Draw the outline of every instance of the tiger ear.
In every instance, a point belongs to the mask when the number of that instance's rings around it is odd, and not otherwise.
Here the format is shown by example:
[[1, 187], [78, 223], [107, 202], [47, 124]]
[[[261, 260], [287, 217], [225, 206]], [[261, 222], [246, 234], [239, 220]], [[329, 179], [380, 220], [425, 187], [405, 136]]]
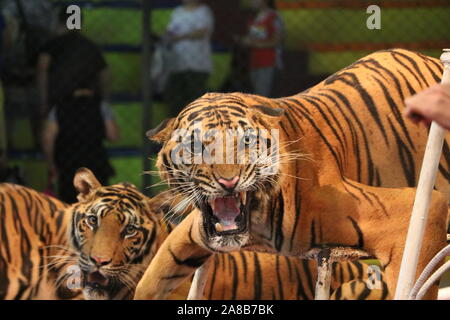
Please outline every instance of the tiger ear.
[[280, 117], [284, 114], [284, 110], [280, 108], [275, 108], [269, 107], [262, 105], [254, 105], [253, 108], [255, 108], [257, 112], [270, 117]]
[[84, 201], [88, 199], [89, 195], [95, 190], [101, 187], [100, 183], [92, 172], [92, 171], [88, 169], [83, 167], [78, 169], [76, 173], [73, 181], [75, 189], [78, 191], [77, 199], [80, 201]]
[[128, 182], [119, 182], [121, 183], [117, 183], [120, 185], [127, 188], [131, 188], [137, 190], [139, 189], [133, 184]]
[[174, 125], [176, 118], [170, 118], [163, 120], [157, 127], [148, 131], [147, 130], [146, 136], [151, 140], [162, 143], [169, 140], [174, 129]]

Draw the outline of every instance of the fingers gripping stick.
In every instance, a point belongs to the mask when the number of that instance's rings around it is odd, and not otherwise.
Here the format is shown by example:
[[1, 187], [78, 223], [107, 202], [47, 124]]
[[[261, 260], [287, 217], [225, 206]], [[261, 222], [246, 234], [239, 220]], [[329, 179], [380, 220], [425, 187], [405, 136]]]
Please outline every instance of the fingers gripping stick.
[[[427, 221], [432, 192], [434, 186], [439, 163], [442, 151], [443, 143], [445, 134], [445, 130], [433, 121], [431, 126], [418, 184], [405, 246], [395, 296], [395, 300], [403, 300], [407, 299], [414, 283], [420, 251]], [[445, 49], [441, 56], [441, 60], [444, 65], [444, 71], [441, 84], [450, 84], [450, 49]]]

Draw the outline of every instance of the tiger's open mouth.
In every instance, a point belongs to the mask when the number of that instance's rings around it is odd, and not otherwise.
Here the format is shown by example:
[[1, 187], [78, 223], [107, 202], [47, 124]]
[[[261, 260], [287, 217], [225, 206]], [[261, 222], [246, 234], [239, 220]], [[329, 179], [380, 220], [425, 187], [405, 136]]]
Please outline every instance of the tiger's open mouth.
[[83, 274], [83, 292], [85, 299], [90, 300], [106, 300], [110, 299], [110, 286], [111, 284], [109, 279], [103, 275], [98, 271], [88, 272], [84, 271]]
[[95, 289], [101, 289], [106, 290], [109, 283], [109, 279], [102, 275], [99, 271], [94, 271], [96, 272], [91, 272], [86, 274], [85, 277], [85, 286], [88, 287]]
[[239, 192], [230, 196], [222, 197], [218, 197], [208, 201], [203, 201], [200, 206], [203, 216], [204, 228], [208, 236], [223, 236], [240, 234], [248, 230], [249, 222], [249, 214], [250, 192]]

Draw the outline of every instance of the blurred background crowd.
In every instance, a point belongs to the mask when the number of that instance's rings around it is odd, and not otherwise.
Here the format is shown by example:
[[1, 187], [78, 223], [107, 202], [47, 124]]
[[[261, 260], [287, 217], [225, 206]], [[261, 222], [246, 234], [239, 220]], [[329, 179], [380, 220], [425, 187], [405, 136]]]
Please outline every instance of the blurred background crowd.
[[[109, 0], [76, 1], [55, 0], [0, 0], [0, 74], [1, 82], [0, 105], [0, 181], [16, 182], [56, 195], [69, 202], [76, 200], [71, 184], [74, 172], [80, 166], [90, 167], [103, 183], [130, 181], [147, 193], [157, 193], [157, 188], [145, 189], [158, 181], [156, 177], [142, 174], [147, 170], [153, 170], [154, 160], [158, 147], [146, 140], [145, 132], [165, 118], [176, 115], [186, 104], [208, 91], [240, 91], [275, 97], [295, 94], [315, 84], [361, 57], [376, 50], [398, 47], [416, 50], [438, 58], [443, 48], [450, 47], [450, 1], [446, 0], [230, 0]], [[369, 5], [378, 5], [381, 9], [381, 29], [369, 29], [366, 23], [371, 14], [366, 12]], [[69, 30], [67, 22], [77, 11], [66, 10], [71, 4], [81, 8], [81, 29]]]

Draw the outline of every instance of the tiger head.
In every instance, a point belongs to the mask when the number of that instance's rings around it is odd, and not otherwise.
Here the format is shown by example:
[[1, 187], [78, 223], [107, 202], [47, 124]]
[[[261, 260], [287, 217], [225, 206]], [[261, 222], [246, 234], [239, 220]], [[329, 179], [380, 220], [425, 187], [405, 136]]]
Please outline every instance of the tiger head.
[[249, 238], [251, 208], [255, 201], [257, 195], [270, 194], [277, 186], [280, 145], [276, 133], [276, 123], [283, 113], [283, 109], [268, 107], [270, 99], [240, 93], [228, 94], [208, 93], [185, 107], [176, 118], [165, 120], [156, 128], [148, 132], [147, 136], [152, 140], [164, 143], [158, 157], [157, 165], [162, 178], [172, 190], [184, 197], [184, 205], [194, 204], [202, 213], [201, 232], [206, 245], [217, 251], [230, 251], [235, 250], [246, 244]]
[[81, 272], [81, 288], [86, 299], [122, 299], [131, 298], [137, 283], [159, 247], [161, 230], [160, 219], [162, 215], [160, 198], [149, 199], [144, 196], [132, 184], [118, 184], [110, 186], [101, 186], [90, 170], [81, 167], [75, 175], [74, 184], [78, 192], [78, 202], [71, 207], [72, 217], [71, 224], [69, 228], [71, 243], [78, 257], [78, 265]]

